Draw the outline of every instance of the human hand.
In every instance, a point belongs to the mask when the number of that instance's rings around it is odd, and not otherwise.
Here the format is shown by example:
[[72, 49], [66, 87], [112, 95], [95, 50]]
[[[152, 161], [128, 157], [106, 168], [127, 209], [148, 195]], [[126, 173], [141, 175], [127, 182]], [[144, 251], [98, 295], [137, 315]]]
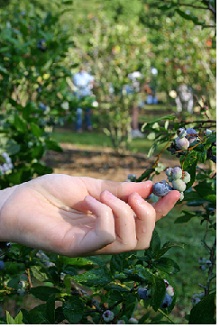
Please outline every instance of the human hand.
[[153, 206], [143, 199], [148, 197], [152, 191], [152, 181], [138, 183], [130, 182], [115, 182], [85, 177], [74, 177], [62, 174], [52, 174], [39, 177], [29, 182], [0, 191], [0, 240], [14, 242], [74, 257], [98, 254], [109, 254], [144, 249], [149, 247], [156, 220], [166, 215], [173, 207], [178, 200], [180, 196], [179, 191], [171, 191]]

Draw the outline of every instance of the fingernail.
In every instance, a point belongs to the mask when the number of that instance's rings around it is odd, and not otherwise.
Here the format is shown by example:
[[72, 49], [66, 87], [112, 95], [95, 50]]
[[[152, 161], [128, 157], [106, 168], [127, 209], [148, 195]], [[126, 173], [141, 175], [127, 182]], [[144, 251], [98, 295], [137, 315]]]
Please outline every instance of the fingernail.
[[115, 197], [112, 193], [107, 190], [104, 190], [103, 193], [103, 195], [107, 196], [107, 198], [111, 199], [115, 199]]

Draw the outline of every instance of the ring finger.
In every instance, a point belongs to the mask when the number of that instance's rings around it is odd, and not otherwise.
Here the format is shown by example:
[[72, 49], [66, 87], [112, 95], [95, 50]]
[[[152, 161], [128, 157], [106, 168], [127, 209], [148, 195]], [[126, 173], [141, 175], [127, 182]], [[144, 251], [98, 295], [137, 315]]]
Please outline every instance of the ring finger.
[[115, 221], [115, 228], [116, 236], [117, 240], [111, 245], [115, 247], [113, 250], [111, 247], [111, 251], [116, 252], [127, 251], [135, 249], [137, 243], [136, 234], [135, 218], [135, 214], [129, 205], [115, 196], [107, 190], [101, 193], [101, 201], [112, 209], [114, 215]]

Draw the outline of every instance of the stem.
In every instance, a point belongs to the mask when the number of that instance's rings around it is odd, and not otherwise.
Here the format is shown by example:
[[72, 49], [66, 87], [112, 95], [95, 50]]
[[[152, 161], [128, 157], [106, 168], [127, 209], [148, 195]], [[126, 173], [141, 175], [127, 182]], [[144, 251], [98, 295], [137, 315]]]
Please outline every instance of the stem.
[[159, 309], [158, 308], [158, 313], [159, 311], [162, 315], [163, 313], [163, 317], [164, 315], [170, 322], [174, 324], [174, 321], [170, 318], [169, 317], [163, 310]]
[[33, 286], [31, 278], [30, 269], [28, 268], [27, 267], [26, 271], [28, 279], [29, 287], [30, 288], [34, 287]]

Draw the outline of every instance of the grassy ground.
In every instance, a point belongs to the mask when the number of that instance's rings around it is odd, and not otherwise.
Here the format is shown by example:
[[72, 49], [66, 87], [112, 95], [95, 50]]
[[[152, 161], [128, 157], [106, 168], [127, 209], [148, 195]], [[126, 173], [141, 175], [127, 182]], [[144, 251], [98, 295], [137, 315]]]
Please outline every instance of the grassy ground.
[[[198, 284], [205, 284], [207, 279], [206, 276], [206, 271], [202, 271], [199, 266], [198, 258], [203, 257], [207, 258], [207, 253], [200, 241], [204, 238], [205, 226], [201, 225], [199, 220], [195, 219], [187, 223], [179, 224], [173, 223], [180, 214], [182, 210], [181, 206], [177, 205], [168, 216], [158, 222], [156, 227], [163, 244], [168, 241], [180, 242], [185, 244], [185, 249], [177, 248], [172, 249], [166, 254], [168, 255], [177, 262], [181, 270], [175, 275], [171, 277], [175, 285], [175, 289], [178, 295], [178, 300], [173, 313], [173, 321], [178, 324], [187, 324], [185, 317], [190, 311], [192, 307], [192, 295], [195, 293], [200, 293], [204, 290]], [[53, 132], [53, 136], [58, 142], [67, 143], [72, 143], [83, 147], [87, 146], [96, 147], [107, 147], [111, 145], [109, 137], [102, 133], [95, 131], [91, 133], [85, 132], [78, 134], [70, 130], [57, 129]], [[132, 151], [146, 153], [152, 143], [146, 139], [133, 139], [130, 146]]]
[[[84, 131], [83, 133], [75, 133], [72, 128], [72, 132], [70, 129], [57, 128], [53, 131], [52, 135], [53, 139], [57, 141], [59, 143], [68, 143], [72, 144], [79, 145], [82, 147], [103, 147], [101, 148], [107, 147], [111, 147], [112, 145], [111, 141], [109, 136], [108, 136], [102, 132], [94, 130], [92, 133]], [[133, 139], [130, 144], [129, 149], [131, 151], [134, 153], [142, 153], [147, 154], [147, 153], [150, 148], [152, 144], [152, 141], [146, 139], [146, 137], [141, 139], [142, 138]]]

